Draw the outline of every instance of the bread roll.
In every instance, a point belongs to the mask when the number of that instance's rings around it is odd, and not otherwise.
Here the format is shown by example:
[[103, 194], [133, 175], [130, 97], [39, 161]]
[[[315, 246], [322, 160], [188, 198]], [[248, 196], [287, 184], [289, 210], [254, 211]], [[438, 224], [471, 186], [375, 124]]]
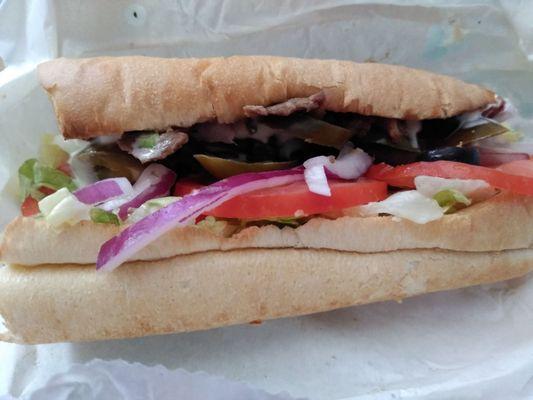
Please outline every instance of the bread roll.
[[103, 57], [84, 59], [58, 59], [42, 63], [38, 69], [40, 81], [51, 97], [62, 133], [67, 138], [86, 138], [138, 130], [164, 130], [171, 126], [188, 127], [196, 123], [212, 120], [228, 124], [244, 117], [243, 105], [269, 105], [297, 97], [306, 97], [324, 89], [327, 95], [324, 107], [328, 110], [403, 119], [445, 118], [480, 108], [494, 101], [494, 93], [479, 86], [465, 83], [453, 78], [407, 67], [370, 63], [356, 63], [347, 61], [303, 59], [265, 56], [235, 56], [226, 58], [190, 59], [171, 59], [140, 57]]
[[418, 294], [497, 281], [522, 275], [532, 269], [533, 249], [527, 249], [492, 252], [460, 252], [441, 250], [406, 250], [368, 254], [327, 250], [295, 249], [250, 249], [225, 252], [213, 251], [150, 262], [135, 262], [124, 265], [112, 273], [96, 273], [93, 266], [67, 265], [63, 266], [11, 267], [0, 269], [0, 313], [8, 330], [0, 333], [0, 340], [22, 343], [41, 343], [67, 341], [83, 341], [132, 337], [207, 329], [227, 325], [320, 312], [348, 306], [392, 299], [400, 299]]

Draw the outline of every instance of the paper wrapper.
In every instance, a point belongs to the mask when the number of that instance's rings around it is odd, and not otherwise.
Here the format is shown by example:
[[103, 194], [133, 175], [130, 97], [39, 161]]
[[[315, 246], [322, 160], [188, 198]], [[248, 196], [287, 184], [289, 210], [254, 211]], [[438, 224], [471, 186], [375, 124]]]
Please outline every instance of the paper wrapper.
[[160, 365], [149, 367], [137, 363], [131, 364], [117, 360], [110, 362], [96, 360], [83, 365], [77, 364], [72, 366], [64, 373], [58, 374], [53, 376], [45, 382], [34, 381], [25, 390], [21, 397], [27, 400], [65, 400], [74, 399], [78, 400], [89, 399], [109, 400], [126, 399], [152, 400], [173, 399], [210, 399], [217, 398], [257, 400], [292, 400], [288, 394], [271, 395], [261, 390], [252, 388], [242, 383], [230, 382], [222, 378], [201, 372], [192, 373], [182, 370], [171, 371]]
[[[105, 398], [151, 398], [138, 393], [157, 393], [156, 398], [166, 398], [165, 393], [188, 393], [184, 398], [270, 398], [254, 390], [206, 374], [211, 374], [274, 393], [287, 392], [292, 396], [316, 399], [437, 399], [526, 398], [533, 395], [533, 279], [524, 278], [507, 283], [427, 295], [400, 303], [388, 302], [297, 318], [265, 322], [258, 326], [240, 326], [195, 333], [108, 342], [30, 346], [0, 344], [0, 392], [32, 399], [62, 398], [54, 391], [58, 382], [68, 383], [89, 399], [92, 392]], [[525, 132], [533, 132], [533, 78], [530, 61], [533, 57], [533, 3], [512, 1], [322, 1], [248, 2], [234, 1], [90, 2], [78, 0], [6, 0], [0, 3], [0, 54], [6, 67], [0, 74], [0, 226], [17, 214], [14, 179], [19, 163], [36, 154], [40, 134], [58, 131], [50, 104], [36, 80], [34, 69], [38, 62], [52, 57], [133, 54], [186, 57], [240, 54], [264, 54], [386, 62], [424, 68], [487, 85], [516, 104], [523, 118], [514, 125]], [[96, 359], [121, 360], [137, 364], [92, 362]], [[208, 373], [188, 375], [181, 369]]]

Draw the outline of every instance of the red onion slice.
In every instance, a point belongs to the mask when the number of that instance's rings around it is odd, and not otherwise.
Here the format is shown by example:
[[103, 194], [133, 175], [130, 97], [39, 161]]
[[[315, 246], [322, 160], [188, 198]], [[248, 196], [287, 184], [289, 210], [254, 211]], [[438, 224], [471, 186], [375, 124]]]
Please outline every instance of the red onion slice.
[[149, 215], [125, 229], [118, 235], [103, 244], [99, 252], [96, 266], [99, 271], [111, 271], [126, 261], [135, 253], [167, 232], [179, 226], [186, 224], [201, 214], [236, 196], [260, 189], [286, 185], [304, 179], [302, 167], [289, 170], [273, 171], [241, 174], [222, 180], [198, 190], [196, 193], [185, 196], [181, 199]]
[[154, 198], [159, 197], [166, 196], [169, 192], [176, 179], [176, 173], [160, 164], [151, 164], [142, 172], [138, 180], [133, 186], [133, 190], [130, 195], [112, 200], [101, 205], [101, 208], [107, 211], [118, 209], [118, 215], [122, 220], [127, 219], [129, 208], [137, 208], [147, 201]]
[[129, 195], [133, 192], [132, 184], [125, 178], [110, 178], [93, 183], [75, 191], [74, 194], [80, 202], [91, 205], [100, 203], [120, 196]]

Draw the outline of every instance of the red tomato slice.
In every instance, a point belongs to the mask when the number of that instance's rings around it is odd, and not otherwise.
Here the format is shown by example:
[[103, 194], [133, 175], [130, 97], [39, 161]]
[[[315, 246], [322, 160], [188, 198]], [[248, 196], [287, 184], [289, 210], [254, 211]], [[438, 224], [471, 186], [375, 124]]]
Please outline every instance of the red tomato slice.
[[498, 166], [496, 169], [503, 172], [508, 174], [515, 175], [524, 176], [533, 178], [533, 159], [529, 159], [527, 160], [519, 160], [511, 162]]
[[55, 190], [44, 186], [41, 186], [38, 190], [42, 193], [47, 196], [51, 194], [55, 193]]
[[366, 177], [385, 182], [392, 186], [410, 188], [414, 188], [414, 178], [422, 175], [446, 178], [463, 179], [480, 179], [485, 181], [490, 185], [496, 188], [507, 190], [514, 193], [528, 195], [533, 195], [533, 177], [522, 176], [506, 173], [496, 169], [466, 164], [458, 162], [448, 161], [438, 161], [434, 162], [420, 162], [394, 167], [382, 163], [371, 167], [366, 173]]
[[293, 217], [300, 214], [307, 215], [326, 213], [376, 201], [380, 201], [387, 197], [387, 183], [363, 179], [356, 182], [333, 180], [329, 180], [332, 196], [328, 197], [311, 193], [304, 181], [293, 183], [285, 186], [262, 189], [235, 197], [206, 213], [215, 217], [257, 220], [261, 219], [281, 217]]
[[23, 216], [27, 217], [35, 215], [39, 213], [40, 211], [38, 205], [38, 201], [29, 195], [23, 202], [21, 206], [21, 212]]
[[56, 169], [71, 177], [73, 177], [73, 174], [72, 169], [69, 163], [65, 162], [56, 167], [58, 168]]
[[189, 179], [181, 179], [183, 180], [178, 180], [175, 185], [174, 192], [173, 192], [175, 196], [179, 196], [181, 197], [186, 195], [197, 189], [204, 187], [205, 185], [193, 180]]

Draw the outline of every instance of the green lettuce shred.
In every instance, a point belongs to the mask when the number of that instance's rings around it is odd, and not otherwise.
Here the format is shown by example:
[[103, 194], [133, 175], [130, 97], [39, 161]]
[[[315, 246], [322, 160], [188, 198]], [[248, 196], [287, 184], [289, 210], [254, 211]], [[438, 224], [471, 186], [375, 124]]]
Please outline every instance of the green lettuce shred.
[[144, 203], [139, 207], [133, 211], [128, 218], [128, 223], [134, 223], [139, 221], [143, 218], [176, 201], [180, 199], [180, 197], [172, 196], [168, 196], [166, 197], [156, 198], [149, 200]]
[[73, 192], [77, 187], [72, 178], [64, 173], [54, 168], [43, 165], [36, 159], [28, 159], [19, 168], [18, 173], [20, 197], [23, 201], [26, 197], [31, 196], [37, 200], [43, 199], [44, 195], [38, 189], [43, 186], [54, 190], [58, 190], [64, 187]]
[[120, 222], [117, 215], [111, 212], [109, 212], [99, 208], [92, 208], [90, 211], [90, 217], [93, 222], [98, 223], [109, 224], [120, 225]]
[[[231, 228], [231, 223], [228, 221], [216, 218], [212, 216], [208, 216], [196, 224], [197, 227], [211, 231], [213, 233], [220, 235], [224, 235], [228, 232], [228, 228]], [[234, 229], [229, 229], [231, 232]]]
[[137, 146], [140, 148], [153, 148], [157, 143], [159, 137], [158, 133], [152, 132], [154, 133], [144, 133], [140, 135], [137, 139]]
[[305, 223], [308, 220], [304, 219], [295, 217], [286, 217], [280, 218], [282, 217], [278, 218], [274, 218], [265, 220], [267, 221], [280, 226], [284, 226], [297, 227]]
[[22, 202], [27, 197], [35, 194], [37, 197], [37, 201], [45, 195], [34, 193], [34, 168], [37, 163], [37, 159], [28, 159], [19, 167], [18, 172], [20, 198]]
[[445, 213], [448, 214], [455, 212], [460, 209], [470, 205], [472, 202], [470, 199], [460, 192], [456, 190], [452, 189], [446, 189], [440, 191], [433, 196], [433, 199], [436, 200], [439, 206], [443, 208]]
[[74, 191], [77, 187], [71, 177], [64, 173], [52, 167], [44, 166], [37, 162], [34, 167], [34, 181], [35, 185], [47, 187], [51, 189], [58, 190], [64, 187], [70, 191]]

